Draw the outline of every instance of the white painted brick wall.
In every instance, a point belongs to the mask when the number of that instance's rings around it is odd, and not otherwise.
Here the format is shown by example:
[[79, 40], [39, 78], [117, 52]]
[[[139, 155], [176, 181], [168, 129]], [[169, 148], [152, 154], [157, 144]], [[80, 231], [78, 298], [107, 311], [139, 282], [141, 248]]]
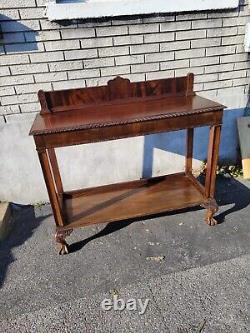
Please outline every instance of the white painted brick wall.
[[18, 32], [20, 33], [16, 32], [18, 33], [5, 33], [4, 36], [4, 41], [7, 46], [8, 46], [9, 43], [16, 43], [25, 42], [25, 36], [23, 32]]
[[155, 32], [155, 33], [159, 31], [159, 25], [157, 24], [141, 24], [137, 25], [130, 25], [129, 28], [129, 33], [132, 34], [149, 33], [151, 33]]
[[7, 20], [8, 20], [9, 16], [10, 17], [13, 19], [18, 19], [16, 20], [20, 19], [19, 11], [15, 9], [3, 9], [3, 5], [1, 3], [1, 15], [2, 15], [1, 19], [2, 21]]
[[78, 79], [82, 79], [94, 77], [98, 77], [100, 76], [100, 72], [99, 69], [83, 69], [85, 70], [70, 71], [68, 74], [68, 78], [69, 80]]
[[19, 9], [20, 18], [23, 20], [30, 19], [39, 19], [44, 16], [44, 9], [42, 8], [25, 8], [23, 9]]
[[35, 0], [10, 0], [6, 1], [2, 1], [1, 4], [1, 8], [20, 8], [31, 7], [35, 8], [36, 7], [36, 3]]
[[165, 42], [170, 41], [174, 41], [175, 35], [174, 33], [154, 33], [156, 34], [151, 34], [145, 35], [144, 39], [145, 43]]
[[145, 57], [145, 62], [158, 62], [163, 61], [174, 60], [174, 52], [158, 52], [160, 53], [156, 53], [146, 54]]
[[125, 55], [129, 54], [129, 46], [120, 46], [118, 47], [112, 47], [99, 49], [98, 52], [100, 58], [105, 57], [110, 57], [114, 56]]
[[206, 55], [208, 56], [225, 55], [231, 54], [235, 54], [236, 49], [237, 48], [233, 45], [229, 46], [225, 46], [215, 47], [210, 49], [206, 49]]
[[17, 76], [13, 76], [1, 77], [0, 80], [0, 86], [9, 86], [20, 85], [24, 85], [35, 82], [34, 81], [34, 77], [31, 75], [21, 75]]
[[27, 31], [32, 30], [36, 31], [40, 30], [40, 27], [39, 20], [25, 20], [25, 25], [20, 23], [19, 21], [14, 21], [14, 20], [12, 21], [3, 21], [1, 24], [2, 32], [6, 33], [10, 32]]
[[218, 57], [202, 57], [204, 58], [190, 59], [190, 65], [191, 67], [200, 66], [205, 66], [214, 64], [218, 64], [220, 60], [220, 58]]
[[159, 63], [146, 63], [148, 64], [131, 65], [131, 69], [132, 73], [151, 72], [157, 71], [161, 68], [159, 68]]
[[160, 69], [163, 70], [172, 70], [174, 67], [175, 69], [189, 67], [189, 60], [187, 59], [185, 59], [183, 60], [169, 61], [160, 63]]
[[82, 80], [72, 80], [64, 81], [54, 82], [53, 81], [52, 86], [54, 90], [71, 89], [82, 87], [85, 87], [86, 85], [86, 80], [84, 79], [80, 79]]
[[0, 76], [6, 76], [10, 75], [10, 71], [9, 67], [5, 67], [4, 66], [0, 67]]
[[[143, 35], [131, 35], [127, 36], [115, 36], [113, 40], [115, 46], [118, 45], [125, 45], [138, 44], [142, 44], [143, 42]], [[112, 46], [112, 42], [111, 45], [103, 45], [106, 46]]]
[[181, 30], [183, 31], [192, 29], [191, 28], [192, 21], [187, 21], [185, 22], [172, 22], [162, 23], [160, 26], [160, 31], [176, 31]]
[[191, 47], [192, 49], [204, 47], [208, 47], [212, 49], [214, 49], [211, 47], [216, 47], [221, 45], [221, 38], [206, 38], [208, 39], [204, 39], [192, 40], [191, 43]]
[[108, 57], [110, 58], [102, 58], [90, 60], [86, 60], [82, 63], [84, 63], [84, 68], [100, 68], [112, 66], [115, 66], [115, 62], [113, 57]]
[[29, 56], [31, 64], [32, 63], [43, 63], [41, 62], [49, 63], [55, 61], [59, 61], [64, 60], [64, 56], [63, 52], [57, 51], [59, 52], [47, 52], [36, 54], [30, 54]]
[[5, 115], [15, 113], [13, 114], [17, 113], [20, 113], [19, 106], [17, 105], [6, 105], [4, 106], [0, 106], [0, 111], [2, 115]]
[[49, 70], [48, 64], [44, 63], [40, 63], [42, 64], [33, 64], [19, 65], [15, 65], [11, 66], [11, 71], [12, 75], [24, 74], [37, 73], [48, 72]]
[[0, 87], [0, 96], [7, 96], [14, 95], [15, 93], [15, 91], [13, 87]]
[[10, 0], [1, 2], [1, 26], [4, 33], [4, 44], [0, 48], [1, 55], [0, 60], [0, 122], [6, 121], [10, 123], [12, 118], [18, 120], [26, 119], [23, 114], [37, 112], [39, 108], [36, 92], [40, 89], [63, 89], [106, 84], [108, 80], [117, 75], [121, 75], [135, 81], [185, 75], [190, 71], [196, 73], [195, 86], [198, 91], [204, 91], [209, 96], [222, 96], [224, 91], [236, 88], [238, 93], [247, 94], [249, 88], [250, 72], [250, 59], [249, 54], [243, 52], [243, 45], [246, 22], [250, 21], [250, 11], [245, 2], [236, 10], [204, 13], [182, 14], [123, 19], [108, 19], [98, 22], [68, 22], [64, 25], [48, 21], [44, 15], [45, 5], [49, 0]]
[[134, 45], [130, 47], [130, 53], [133, 54], [143, 54], [151, 52], [159, 52], [159, 44], [143, 44], [141, 45]]
[[22, 113], [33, 112], [39, 112], [40, 108], [40, 103], [36, 102], [37, 103], [20, 104], [20, 109]]
[[2, 115], [0, 118], [0, 126], [3, 126], [5, 123], [5, 119]]
[[29, 103], [37, 101], [37, 94], [35, 93], [31, 94], [27, 93], [24, 94], [10, 95], [5, 96], [1, 98], [1, 102], [3, 106], [8, 105], [17, 105], [23, 103]]
[[144, 61], [144, 55], [131, 55], [127, 56], [123, 56], [115, 57], [115, 64], [118, 65], [128, 65], [132, 64], [143, 63]]
[[207, 33], [207, 31], [205, 30], [191, 30], [189, 31], [181, 31], [176, 33], [176, 39], [179, 40], [190, 40], [194, 39], [205, 38]]
[[126, 65], [127, 66], [121, 66], [111, 67], [101, 68], [101, 75], [105, 77], [106, 76], [118, 75], [127, 74], [130, 70], [130, 66]]
[[66, 29], [61, 31], [62, 38], [63, 40], [72, 39], [87, 38], [91, 37], [95, 37], [95, 30], [92, 28], [79, 28], [77, 29]]
[[96, 58], [97, 56], [97, 50], [95, 49], [91, 49], [87, 50], [79, 50], [78, 52], [74, 51], [65, 51], [64, 53], [66, 61], [67, 60], [81, 59], [92, 58]]
[[18, 95], [21, 94], [31, 93], [35, 92], [34, 93], [40, 90], [51, 90], [51, 84], [49, 83], [38, 83], [36, 84], [29, 84], [16, 86], [16, 90]]
[[24, 32], [24, 35], [27, 42], [40, 41], [58, 40], [60, 40], [60, 31], [51, 30], [49, 31], [44, 31], [40, 30], [38, 34], [34, 32]]
[[164, 78], [169, 78], [174, 77], [174, 70], [170, 70], [168, 71], [160, 71], [148, 73], [146, 75], [146, 79], [148, 80], [152, 80]]
[[47, 51], [64, 50], [80, 49], [80, 42], [77, 40], [66, 40], [68, 41], [61, 40], [63, 41], [56, 41], [44, 42], [46, 52]]
[[230, 72], [232, 72], [234, 68], [234, 64], [232, 63], [228, 63], [230, 64], [222, 64], [218, 65], [206, 66], [205, 71], [205, 73], [222, 73], [220, 72], [225, 73], [229, 71]]
[[114, 26], [110, 27], [104, 27], [96, 28], [96, 33], [97, 37], [111, 36], [115, 36], [126, 35], [128, 34], [128, 27], [126, 26], [120, 26], [112, 27]]
[[34, 74], [34, 78], [36, 83], [46, 82], [50, 82], [59, 81], [67, 80], [67, 73], [65, 72], [53, 72], [55, 73], [50, 73]]
[[175, 59], [180, 59], [193, 58], [197, 58], [205, 56], [205, 50], [204, 48], [202, 49], [195, 49], [185, 50], [175, 51]]
[[197, 20], [192, 22], [192, 28], [195, 29], [200, 29], [217, 28], [222, 27], [222, 19], [208, 19], [204, 20], [204, 19], [202, 20]]
[[1, 66], [6, 65], [18, 64], [29, 63], [29, 56], [25, 54], [17, 54], [13, 55], [1, 55], [0, 60], [0, 64]]
[[190, 49], [190, 41], [177, 41], [175, 42], [161, 43], [160, 46], [160, 51], [164, 51], [179, 50], [186, 50]]
[[[103, 38], [88, 38], [82, 39], [80, 40], [81, 46], [81, 48], [91, 48], [108, 47], [113, 46], [113, 39], [110, 37], [105, 37]], [[121, 37], [117, 36], [117, 40], [115, 41], [114, 42], [115, 45], [122, 45], [127, 43], [126, 38], [126, 37], [130, 37], [128, 36]], [[122, 44], [119, 44], [119, 38]], [[125, 40], [123, 39], [124, 37], [125, 39]], [[140, 37], [142, 37], [141, 35]]]
[[50, 72], [58, 72], [68, 70], [68, 71], [73, 70], [83, 69], [83, 64], [82, 60], [78, 60], [74, 61], [70, 61], [54, 62], [48, 64]]
[[237, 27], [231, 27], [229, 28], [219, 28], [209, 29], [207, 32], [207, 36], [208, 38], [213, 37], [232, 36], [237, 35], [238, 31]]

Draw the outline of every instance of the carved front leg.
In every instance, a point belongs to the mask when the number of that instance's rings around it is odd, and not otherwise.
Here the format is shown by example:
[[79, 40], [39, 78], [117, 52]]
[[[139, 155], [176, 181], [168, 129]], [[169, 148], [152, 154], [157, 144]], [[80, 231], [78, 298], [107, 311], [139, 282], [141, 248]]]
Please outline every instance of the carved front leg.
[[215, 199], [209, 199], [206, 203], [202, 205], [205, 209], [207, 209], [205, 220], [205, 221], [208, 225], [213, 226], [217, 224], [218, 222], [212, 217], [215, 215], [219, 208], [217, 204]]
[[61, 229], [57, 229], [55, 235], [55, 239], [59, 246], [59, 254], [61, 255], [68, 254], [69, 252], [68, 244], [66, 243], [65, 238], [71, 234], [73, 230], [74, 229], [65, 229], [67, 230]]

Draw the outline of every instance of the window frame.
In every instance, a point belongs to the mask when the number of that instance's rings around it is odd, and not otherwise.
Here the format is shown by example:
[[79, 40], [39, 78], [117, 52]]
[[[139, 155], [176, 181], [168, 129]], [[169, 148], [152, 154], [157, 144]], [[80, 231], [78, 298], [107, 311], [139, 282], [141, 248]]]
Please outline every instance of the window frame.
[[[237, 8], [239, 5], [239, 0], [176, 0], [172, 1], [164, 0], [112, 0], [103, 1], [93, 0], [93, 2], [90, 0], [86, 3], [76, 2], [65, 2], [59, 3], [55, 1], [51, 2], [47, 5], [47, 16], [50, 21], [73, 19], [82, 19], [108, 17], [125, 16], [148, 14], [164, 13], [187, 12], [230, 9]], [[113, 5], [115, 1], [117, 5]]]

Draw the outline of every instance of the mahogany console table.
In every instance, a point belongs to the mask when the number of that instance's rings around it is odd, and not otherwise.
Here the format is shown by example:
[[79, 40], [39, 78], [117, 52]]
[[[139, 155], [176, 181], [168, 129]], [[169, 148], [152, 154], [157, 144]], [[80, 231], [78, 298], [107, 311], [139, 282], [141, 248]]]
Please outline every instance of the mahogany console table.
[[[74, 229], [92, 224], [115, 222], [200, 205], [206, 208], [206, 223], [213, 226], [217, 223], [213, 216], [217, 212], [218, 207], [214, 198], [216, 173], [222, 119], [224, 106], [210, 100], [197, 96], [193, 91], [194, 74], [189, 74], [185, 77], [131, 83], [128, 79], [116, 78], [108, 82], [106, 86], [45, 92], [40, 90], [38, 94], [42, 110], [35, 120], [30, 133], [34, 138], [50, 200], [56, 224], [56, 241], [60, 246], [59, 254], [65, 254], [69, 252], [68, 246], [65, 239]], [[55, 152], [55, 148], [150, 134], [170, 131], [174, 131], [187, 128], [187, 146], [185, 172], [153, 178], [64, 192]], [[192, 173], [193, 138], [194, 128], [202, 126], [210, 126], [210, 133], [205, 186], [201, 185]]]

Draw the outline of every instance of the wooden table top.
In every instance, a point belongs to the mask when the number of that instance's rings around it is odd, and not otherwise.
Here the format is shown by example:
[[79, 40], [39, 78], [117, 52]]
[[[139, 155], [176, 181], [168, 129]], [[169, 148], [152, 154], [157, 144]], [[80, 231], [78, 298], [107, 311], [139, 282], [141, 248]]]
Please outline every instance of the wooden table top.
[[196, 95], [191, 95], [187, 96], [158, 96], [141, 99], [140, 98], [122, 99], [110, 102], [85, 105], [74, 106], [70, 110], [58, 112], [53, 112], [46, 114], [37, 114], [29, 135], [39, 135], [57, 133], [85, 129], [89, 129], [107, 127], [125, 124], [130, 124], [152, 120], [157, 120], [169, 118], [185, 116], [186, 115], [197, 114], [221, 110], [225, 108], [223, 105]]

